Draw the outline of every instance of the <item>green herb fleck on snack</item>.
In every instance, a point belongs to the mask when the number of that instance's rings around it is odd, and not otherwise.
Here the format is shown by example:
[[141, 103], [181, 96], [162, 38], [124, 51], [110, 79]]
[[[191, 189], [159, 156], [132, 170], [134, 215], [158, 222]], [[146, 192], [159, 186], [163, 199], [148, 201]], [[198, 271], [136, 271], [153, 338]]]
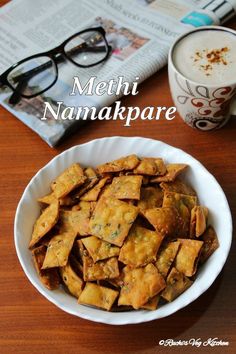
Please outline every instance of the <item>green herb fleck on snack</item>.
[[118, 230], [114, 231], [111, 235], [111, 237], [112, 239], [117, 237], [119, 235], [120, 231]]

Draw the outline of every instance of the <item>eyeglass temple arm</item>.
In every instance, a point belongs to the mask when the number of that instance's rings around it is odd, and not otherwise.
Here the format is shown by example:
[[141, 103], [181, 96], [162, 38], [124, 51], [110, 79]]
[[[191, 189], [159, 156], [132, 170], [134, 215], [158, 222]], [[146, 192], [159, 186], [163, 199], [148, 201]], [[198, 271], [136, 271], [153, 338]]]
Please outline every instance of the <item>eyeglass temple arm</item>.
[[35, 68], [28, 71], [13, 78], [13, 81], [16, 83], [26, 80], [26, 81], [33, 77], [35, 75], [39, 73], [52, 66], [52, 61], [49, 61], [36, 67]]
[[[52, 66], [54, 62], [50, 61], [49, 61], [36, 67], [35, 68], [28, 71], [15, 77], [13, 80], [16, 83], [21, 81], [22, 79], [25, 80], [32, 78], [35, 75], [39, 73]], [[84, 47], [88, 47], [85, 49], [90, 52], [100, 52], [104, 51], [105, 48], [106, 50], [106, 46], [90, 47], [85, 43], [82, 44], [84, 45], [80, 45], [71, 49], [71, 50], [66, 53], [70, 55], [75, 55], [81, 51], [84, 50]], [[59, 63], [63, 62], [66, 60], [63, 54], [58, 54], [55, 58], [56, 62]]]
[[21, 95], [20, 92], [24, 90], [26, 88], [27, 84], [27, 81], [29, 80], [21, 80], [18, 84], [15, 91], [13, 93], [10, 97], [9, 99], [9, 103], [15, 105], [13, 104], [17, 104], [21, 99]]

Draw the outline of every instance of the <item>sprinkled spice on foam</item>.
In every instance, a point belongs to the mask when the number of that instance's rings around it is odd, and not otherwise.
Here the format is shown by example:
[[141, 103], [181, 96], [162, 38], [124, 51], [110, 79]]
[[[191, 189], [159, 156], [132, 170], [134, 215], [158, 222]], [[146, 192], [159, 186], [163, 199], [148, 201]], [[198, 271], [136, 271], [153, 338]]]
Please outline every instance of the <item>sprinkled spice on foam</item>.
[[229, 53], [229, 48], [227, 47], [223, 47], [219, 49], [206, 50], [208, 49], [201, 50], [203, 51], [197, 50], [194, 55], [194, 56], [191, 57], [195, 63], [199, 62], [199, 60], [202, 64], [199, 67], [200, 70], [204, 71], [208, 77], [211, 73], [214, 64], [218, 64], [228, 65], [227, 56], [228, 51]]

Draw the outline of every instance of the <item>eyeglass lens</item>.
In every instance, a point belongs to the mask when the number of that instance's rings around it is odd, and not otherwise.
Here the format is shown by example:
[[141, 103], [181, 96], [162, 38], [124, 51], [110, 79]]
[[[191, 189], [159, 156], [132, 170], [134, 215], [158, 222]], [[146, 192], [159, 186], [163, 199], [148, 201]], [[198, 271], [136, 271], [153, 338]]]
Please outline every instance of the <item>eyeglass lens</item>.
[[104, 38], [102, 34], [96, 31], [91, 30], [78, 35], [67, 42], [64, 48], [65, 53], [67, 57], [69, 57], [74, 63], [87, 67], [85, 66], [93, 65], [101, 61], [106, 57], [108, 49], [107, 45]]
[[[26, 60], [12, 69], [8, 75], [7, 79], [16, 92], [25, 97], [29, 97], [33, 95], [36, 95], [48, 89], [57, 79], [57, 70], [54, 62], [49, 56], [42, 56]], [[87, 31], [76, 36], [66, 43], [64, 50], [67, 57], [74, 63], [84, 67], [97, 64], [106, 57], [108, 50], [107, 44], [102, 34], [98, 31], [90, 30], [92, 31]], [[55, 62], [58, 64], [64, 61], [63, 55], [59, 54], [55, 58]]]
[[20, 90], [20, 93], [27, 97], [36, 94], [45, 90], [56, 80], [57, 74], [54, 62], [47, 56], [43, 56], [32, 59], [27, 60], [13, 69], [8, 75], [8, 81], [16, 91]]

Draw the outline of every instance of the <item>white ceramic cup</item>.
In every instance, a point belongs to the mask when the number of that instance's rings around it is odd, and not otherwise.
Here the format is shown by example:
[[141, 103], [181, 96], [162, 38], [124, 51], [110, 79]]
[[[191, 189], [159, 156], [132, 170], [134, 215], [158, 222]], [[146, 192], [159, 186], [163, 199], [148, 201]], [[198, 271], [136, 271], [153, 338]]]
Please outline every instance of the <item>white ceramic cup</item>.
[[207, 131], [220, 128], [228, 121], [231, 115], [235, 114], [235, 102], [234, 98], [236, 91], [236, 77], [232, 78], [233, 82], [223, 84], [202, 84], [189, 79], [177, 70], [176, 66], [173, 59], [173, 53], [178, 43], [185, 37], [196, 31], [212, 30], [229, 32], [236, 36], [236, 31], [224, 27], [216, 26], [205, 26], [190, 31], [179, 37], [172, 46], [169, 53], [168, 64], [168, 69], [169, 81], [172, 97], [176, 107], [180, 115], [185, 122], [192, 127], [200, 130]]

